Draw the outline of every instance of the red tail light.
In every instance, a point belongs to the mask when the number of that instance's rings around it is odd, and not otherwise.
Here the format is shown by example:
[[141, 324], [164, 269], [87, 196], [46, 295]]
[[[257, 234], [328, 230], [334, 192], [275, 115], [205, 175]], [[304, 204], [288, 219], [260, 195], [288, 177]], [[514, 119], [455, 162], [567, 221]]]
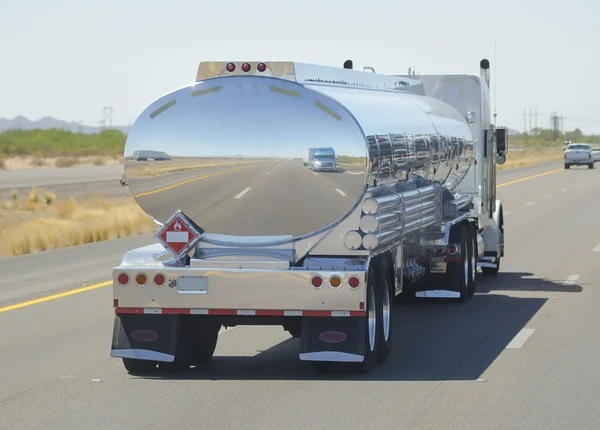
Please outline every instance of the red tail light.
[[349, 287], [352, 289], [356, 289], [360, 285], [360, 281], [358, 277], [354, 276], [353, 276], [349, 278], [348, 283]]
[[163, 285], [165, 282], [165, 276], [159, 273], [154, 276], [154, 283], [159, 286]]

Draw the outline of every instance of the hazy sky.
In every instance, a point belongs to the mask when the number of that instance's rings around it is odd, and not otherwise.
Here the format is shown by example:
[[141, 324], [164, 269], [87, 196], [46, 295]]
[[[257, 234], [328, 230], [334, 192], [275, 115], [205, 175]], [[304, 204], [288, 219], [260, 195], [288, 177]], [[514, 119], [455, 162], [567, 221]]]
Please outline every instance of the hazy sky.
[[549, 127], [551, 111], [564, 114], [564, 129], [580, 128], [585, 132], [600, 132], [600, 25], [600, 2], [592, 0], [571, 0], [567, 3], [548, 0], [506, 0], [498, 2], [463, 0], [394, 1], [372, 0], [361, 2], [351, 0], [290, 2], [269, 0], [255, 1], [232, 0], [217, 2], [178, 0], [109, 0], [90, 2], [71, 0], [0, 0], [0, 117], [11, 118], [22, 114], [33, 120], [46, 116], [97, 126], [105, 106], [114, 108], [113, 125], [128, 125], [154, 99], [174, 89], [192, 82], [199, 62], [213, 60], [288, 60], [339, 66], [347, 59], [353, 59], [355, 67], [372, 66], [380, 73], [404, 73], [414, 64], [420, 73], [479, 73], [479, 60], [487, 56], [494, 72], [494, 36], [497, 36], [497, 96], [498, 124], [521, 130], [524, 126], [524, 108], [538, 109], [537, 126]]

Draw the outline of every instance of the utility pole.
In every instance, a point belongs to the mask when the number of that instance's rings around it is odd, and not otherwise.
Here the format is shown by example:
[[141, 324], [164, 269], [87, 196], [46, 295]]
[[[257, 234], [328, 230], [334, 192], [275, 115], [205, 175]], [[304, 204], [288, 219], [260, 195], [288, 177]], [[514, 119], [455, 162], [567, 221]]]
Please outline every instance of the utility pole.
[[526, 112], [526, 108], [524, 108], [524, 113], [523, 111], [524, 117], [524, 127], [523, 132], [526, 133], [527, 133], [527, 121]]
[[114, 113], [114, 109], [111, 107], [104, 107], [103, 110], [103, 117], [102, 121], [105, 128], [112, 128], [112, 114]]
[[538, 115], [537, 110], [537, 106], [535, 109], [535, 125], [536, 135], [538, 132], [538, 128], [537, 121]]
[[556, 112], [552, 112], [551, 117], [554, 141], [558, 140], [560, 123], [559, 124], [560, 119]]

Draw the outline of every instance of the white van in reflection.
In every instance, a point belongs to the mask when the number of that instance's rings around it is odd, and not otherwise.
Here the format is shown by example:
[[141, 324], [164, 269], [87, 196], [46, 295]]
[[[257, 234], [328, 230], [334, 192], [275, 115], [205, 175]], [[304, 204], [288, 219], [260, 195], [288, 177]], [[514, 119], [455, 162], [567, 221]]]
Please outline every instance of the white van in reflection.
[[149, 150], [139, 150], [133, 152], [132, 158], [138, 161], [147, 161], [150, 159], [157, 161], [167, 161], [171, 160], [170, 156], [166, 152]]
[[336, 155], [334, 149], [331, 147], [324, 147], [322, 148], [310, 148], [306, 150], [303, 159], [304, 166], [306, 166], [315, 171], [339, 171], [339, 166], [336, 159]]

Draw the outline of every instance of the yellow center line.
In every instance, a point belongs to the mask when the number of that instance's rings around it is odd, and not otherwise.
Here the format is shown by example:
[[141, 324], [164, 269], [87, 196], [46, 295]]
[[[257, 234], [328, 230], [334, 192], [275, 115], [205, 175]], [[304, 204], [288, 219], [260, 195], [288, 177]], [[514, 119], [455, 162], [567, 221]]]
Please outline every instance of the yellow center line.
[[141, 193], [132, 195], [136, 198], [143, 196], [155, 194], [161, 192], [183, 185], [203, 179], [207, 178], [240, 171], [246, 170], [257, 166], [255, 165], [249, 165], [251, 166], [246, 166], [239, 168], [231, 170], [227, 170], [210, 174], [208, 174], [198, 177], [179, 182], [169, 186], [159, 189], [151, 191]]
[[532, 179], [543, 176], [554, 173], [564, 170], [565, 169], [555, 169], [553, 170], [552, 170], [537, 174], [525, 177], [511, 181], [503, 183], [497, 185], [497, 188], [510, 185], [524, 181]]
[[[66, 292], [45, 297], [9, 306], [0, 308], [0, 313], [9, 311], [57, 299], [80, 293], [96, 289], [107, 286], [112, 285], [113, 281], [112, 280], [72, 290]], [[497, 185], [497, 188], [510, 185], [531, 179], [543, 176], [563, 170], [562, 168], [553, 170], [525, 177]]]
[[81, 288], [76, 289], [61, 293], [36, 299], [29, 301], [1, 308], [0, 309], [0, 313], [5, 312], [16, 309], [29, 306], [36, 304], [53, 300], [80, 293], [92, 290], [110, 285], [112, 285], [113, 281], [108, 281], [100, 283]]

